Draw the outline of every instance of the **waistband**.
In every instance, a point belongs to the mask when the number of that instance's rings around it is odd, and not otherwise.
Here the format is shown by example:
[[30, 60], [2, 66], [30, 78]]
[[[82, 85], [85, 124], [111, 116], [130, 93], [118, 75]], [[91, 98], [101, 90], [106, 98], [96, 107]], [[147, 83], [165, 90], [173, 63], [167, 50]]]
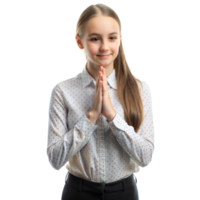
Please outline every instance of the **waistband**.
[[92, 193], [101, 194], [112, 192], [119, 191], [125, 191], [126, 188], [132, 186], [136, 187], [135, 186], [136, 182], [134, 179], [134, 175], [133, 173], [128, 177], [124, 179], [119, 180], [114, 182], [108, 183], [103, 182], [99, 183], [90, 181], [77, 177], [72, 174], [68, 172], [68, 176], [66, 180], [65, 178], [65, 184], [71, 187], [75, 188], [79, 191], [84, 191]]

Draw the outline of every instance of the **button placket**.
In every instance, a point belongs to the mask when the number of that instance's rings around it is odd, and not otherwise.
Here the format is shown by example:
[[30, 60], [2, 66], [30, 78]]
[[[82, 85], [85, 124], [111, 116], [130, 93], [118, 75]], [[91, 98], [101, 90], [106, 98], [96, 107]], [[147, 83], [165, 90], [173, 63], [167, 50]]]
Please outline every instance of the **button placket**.
[[99, 151], [100, 149], [99, 153], [100, 161], [99, 159], [100, 175], [100, 182], [101, 182], [105, 181], [105, 151], [104, 136], [105, 132], [104, 134], [104, 129], [103, 116], [101, 116], [99, 120], [100, 120], [99, 127], [99, 132], [98, 136], [99, 140]]

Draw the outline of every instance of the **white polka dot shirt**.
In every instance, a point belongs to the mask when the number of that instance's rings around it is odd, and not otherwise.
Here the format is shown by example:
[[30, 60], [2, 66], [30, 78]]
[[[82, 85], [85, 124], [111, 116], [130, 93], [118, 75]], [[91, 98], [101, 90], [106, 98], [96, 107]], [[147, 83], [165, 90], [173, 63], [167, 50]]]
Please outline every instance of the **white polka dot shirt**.
[[75, 77], [58, 83], [53, 89], [51, 94], [49, 110], [48, 138], [47, 147], [47, 153], [49, 161], [52, 167], [58, 170], [65, 165], [68, 172], [80, 178], [94, 182], [103, 182], [108, 183], [123, 179], [129, 176], [134, 172], [139, 172], [139, 166], [144, 167], [150, 163], [154, 150], [154, 130], [152, 110], [152, 102], [150, 88], [146, 82], [142, 80], [143, 88], [139, 86], [144, 108], [144, 121], [137, 133], [132, 126], [128, 125], [124, 117], [123, 108], [116, 94], [117, 87], [115, 74], [115, 70], [107, 77], [108, 89], [109, 93], [116, 115], [112, 121], [108, 122], [106, 118], [101, 114], [94, 125], [86, 116], [87, 112], [92, 108], [96, 83], [92, 76], [88, 73], [86, 67]]

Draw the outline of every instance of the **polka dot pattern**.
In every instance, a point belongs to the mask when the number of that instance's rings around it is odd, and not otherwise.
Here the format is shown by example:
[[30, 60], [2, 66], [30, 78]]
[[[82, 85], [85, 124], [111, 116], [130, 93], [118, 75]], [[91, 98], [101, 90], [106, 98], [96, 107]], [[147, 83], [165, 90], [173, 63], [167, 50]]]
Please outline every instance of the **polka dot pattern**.
[[94, 98], [95, 86], [96, 82], [84, 67], [81, 73], [74, 77], [58, 83], [53, 89], [51, 95], [49, 109], [48, 139], [47, 146], [47, 154], [51, 165], [54, 169], [58, 170], [65, 165], [66, 168], [71, 174], [89, 181], [110, 183], [127, 177], [134, 173], [139, 171], [139, 166], [144, 167], [150, 163], [154, 149], [154, 130], [152, 110], [152, 102], [150, 88], [146, 82], [142, 80], [143, 88], [138, 84], [144, 107], [144, 120], [138, 132], [135, 132], [133, 127], [127, 124], [124, 118], [123, 108], [116, 93], [117, 87], [115, 73], [115, 69], [107, 78], [108, 88], [113, 107], [116, 111], [116, 115], [113, 121], [108, 122], [104, 116], [100, 115], [95, 125], [86, 117], [87, 112], [92, 108]]

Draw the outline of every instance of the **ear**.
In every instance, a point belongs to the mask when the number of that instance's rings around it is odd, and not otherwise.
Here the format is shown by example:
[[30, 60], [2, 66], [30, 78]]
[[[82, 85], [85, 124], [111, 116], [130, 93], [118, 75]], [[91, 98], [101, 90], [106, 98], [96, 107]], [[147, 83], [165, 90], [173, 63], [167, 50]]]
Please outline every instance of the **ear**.
[[84, 48], [79, 37], [77, 36], [75, 36], [76, 45], [77, 45], [80, 50], [82, 50]]
[[120, 41], [122, 38], [122, 33], [120, 36]]

